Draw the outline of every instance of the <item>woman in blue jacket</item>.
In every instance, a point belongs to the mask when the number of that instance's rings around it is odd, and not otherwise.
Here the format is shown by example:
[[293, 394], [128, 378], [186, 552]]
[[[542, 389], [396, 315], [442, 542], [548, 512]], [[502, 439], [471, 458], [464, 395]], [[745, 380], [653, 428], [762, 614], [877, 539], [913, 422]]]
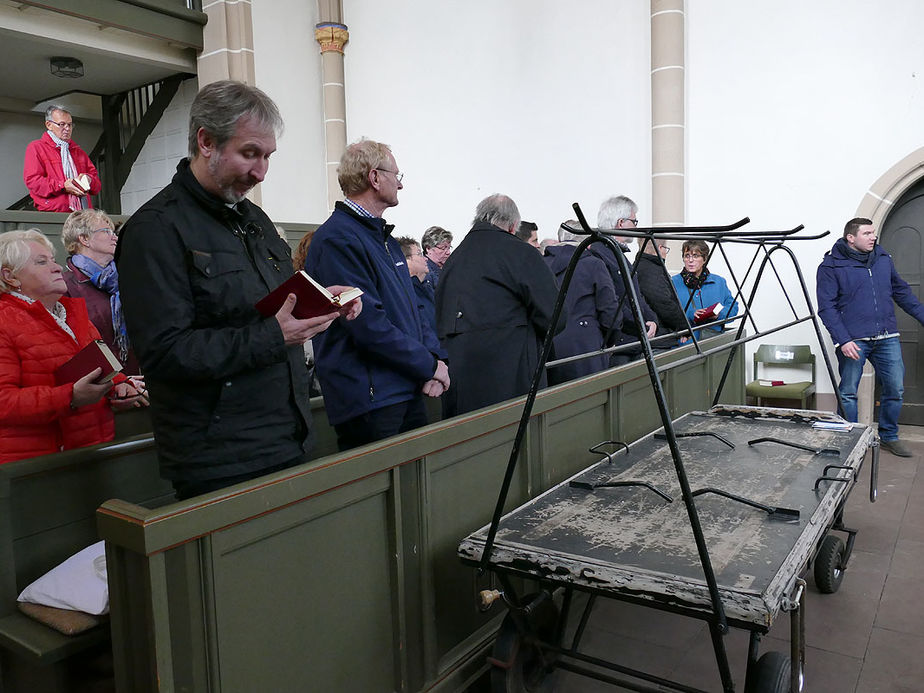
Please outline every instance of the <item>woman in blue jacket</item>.
[[[698, 319], [704, 322], [712, 322], [725, 319], [737, 315], [738, 307], [723, 277], [711, 273], [705, 266], [708, 250], [707, 244], [699, 239], [684, 242], [682, 249], [684, 268], [681, 273], [672, 277], [672, 282], [687, 318], [693, 326]], [[705, 328], [707, 337], [723, 331], [723, 325], [717, 325]], [[715, 305], [718, 313], [713, 316], [707, 315], [707, 309]], [[694, 336], [699, 340], [701, 331], [694, 332]], [[681, 344], [689, 338], [681, 338]]]

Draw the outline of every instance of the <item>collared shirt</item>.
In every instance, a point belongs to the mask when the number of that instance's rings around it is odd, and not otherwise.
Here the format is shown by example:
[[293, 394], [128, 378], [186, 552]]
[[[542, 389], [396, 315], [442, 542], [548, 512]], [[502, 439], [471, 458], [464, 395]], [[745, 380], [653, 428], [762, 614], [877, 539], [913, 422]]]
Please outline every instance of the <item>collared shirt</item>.
[[351, 209], [359, 215], [363, 217], [370, 218], [376, 218], [375, 216], [366, 210], [360, 205], [349, 198], [345, 198], [344, 203]]

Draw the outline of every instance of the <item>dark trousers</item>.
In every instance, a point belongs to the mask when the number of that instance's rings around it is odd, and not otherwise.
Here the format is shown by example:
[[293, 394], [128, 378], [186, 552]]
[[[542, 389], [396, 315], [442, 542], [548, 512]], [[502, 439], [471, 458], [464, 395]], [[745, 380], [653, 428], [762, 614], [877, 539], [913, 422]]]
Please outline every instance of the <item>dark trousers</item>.
[[281, 464], [234, 476], [200, 480], [173, 480], [172, 484], [175, 490], [177, 500], [183, 500], [224, 488], [274, 472], [282, 470], [303, 463], [305, 459], [304, 455]]
[[423, 426], [428, 423], [422, 394], [418, 395], [411, 400], [373, 410], [364, 414], [334, 426], [337, 436], [339, 450], [343, 451], [379, 440]]

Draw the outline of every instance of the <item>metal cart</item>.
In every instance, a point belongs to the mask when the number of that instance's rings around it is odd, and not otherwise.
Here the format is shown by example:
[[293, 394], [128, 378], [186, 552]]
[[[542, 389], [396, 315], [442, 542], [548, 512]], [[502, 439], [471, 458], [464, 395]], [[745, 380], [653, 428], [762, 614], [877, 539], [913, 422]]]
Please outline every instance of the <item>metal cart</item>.
[[[879, 443], [872, 429], [856, 425], [835, 430], [847, 422], [832, 414], [752, 407], [718, 406], [671, 421], [649, 340], [640, 329], [642, 347], [663, 427], [629, 446], [609, 440], [590, 449], [603, 459], [502, 518], [503, 509], [542, 372], [551, 349], [552, 336], [548, 334], [519, 425], [491, 524], [465, 538], [458, 549], [461, 560], [495, 574], [503, 589], [481, 593], [483, 609], [501, 597], [508, 608], [491, 657], [494, 691], [539, 691], [551, 670], [561, 668], [637, 691], [695, 691], [699, 689], [582, 653], [579, 645], [596, 598], [607, 596], [700, 619], [708, 623], [723, 691], [735, 691], [724, 640], [730, 626], [750, 631], [746, 693], [794, 693], [802, 689], [804, 653], [804, 570], [814, 561], [816, 583], [823, 592], [839, 587], [857, 533], [843, 525], [843, 510], [868, 449], [872, 448], [870, 501], [875, 501]], [[754, 256], [741, 283], [730, 269], [739, 300], [746, 298], [744, 314], [715, 324], [739, 323], [727, 362], [713, 405], [717, 404], [738, 345], [810, 319], [822, 345], [821, 330], [796, 259], [785, 243], [824, 236], [797, 236], [802, 227], [780, 232], [740, 232], [747, 218], [728, 226], [619, 230], [653, 244], [656, 239], [704, 239], [724, 254], [723, 243], [753, 244]], [[585, 235], [566, 272], [552, 318], [557, 321], [578, 257], [590, 243], [601, 242], [610, 247], [620, 266], [626, 295], [638, 325], [644, 325], [626, 257], [606, 232], [590, 228], [576, 203], [574, 207]], [[749, 309], [768, 266], [777, 279], [795, 319], [766, 331], [759, 331]], [[791, 614], [791, 652], [758, 654], [760, 640], [782, 610]], [[807, 313], [799, 315], [772, 260], [780, 252], [790, 259], [798, 277]], [[576, 591], [590, 593], [569, 645], [563, 642]], [[517, 595], [511, 576], [537, 579], [541, 587], [535, 594]], [[671, 363], [672, 369], [711, 352], [703, 352], [690, 325], [686, 327], [697, 354]], [[827, 352], [823, 356], [831, 382], [836, 382]], [[746, 297], [743, 288], [750, 276], [754, 286]], [[755, 333], [745, 337], [745, 322], [752, 325]], [[845, 532], [846, 544], [833, 532]]]

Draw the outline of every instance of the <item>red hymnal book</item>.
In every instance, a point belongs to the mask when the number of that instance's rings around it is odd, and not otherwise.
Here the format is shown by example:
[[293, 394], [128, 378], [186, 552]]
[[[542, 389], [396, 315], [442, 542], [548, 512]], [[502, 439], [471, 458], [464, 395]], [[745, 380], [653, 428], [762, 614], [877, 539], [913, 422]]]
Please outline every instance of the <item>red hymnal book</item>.
[[694, 320], [694, 324], [702, 324], [713, 321], [718, 316], [722, 309], [722, 303], [716, 303], [704, 309], [706, 311], [698, 318]]
[[759, 385], [764, 386], [781, 386], [786, 383], [782, 380], [777, 380], [759, 379], [758, 381]]
[[292, 315], [298, 319], [305, 319], [328, 314], [337, 311], [363, 294], [360, 288], [350, 288], [335, 296], [304, 272], [299, 270], [255, 305], [256, 309], [265, 317], [275, 315], [281, 307], [289, 294], [295, 294], [297, 299]]
[[69, 360], [56, 369], [55, 374], [56, 384], [61, 385], [75, 382], [97, 368], [101, 368], [101, 375], [94, 381], [99, 383], [110, 382], [122, 369], [120, 362], [106, 344], [100, 340], [96, 340], [89, 343]]

